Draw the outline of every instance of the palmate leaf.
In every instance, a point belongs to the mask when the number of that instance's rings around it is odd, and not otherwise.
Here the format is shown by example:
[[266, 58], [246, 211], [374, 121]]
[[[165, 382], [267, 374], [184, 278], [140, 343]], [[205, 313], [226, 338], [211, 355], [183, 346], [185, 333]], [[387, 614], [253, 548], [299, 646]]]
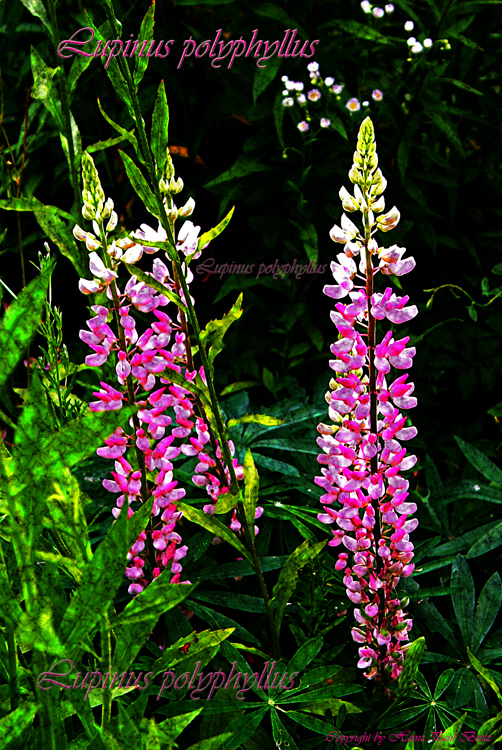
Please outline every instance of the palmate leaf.
[[[229, 725], [228, 729], [231, 736], [226, 740], [222, 746], [226, 750], [236, 750], [254, 734], [260, 724], [263, 717], [265, 716], [269, 709], [268, 705], [263, 706], [246, 714], [246, 715], [235, 720]], [[197, 748], [197, 744], [193, 749]]]
[[[4, 386], [7, 379], [12, 373], [23, 355], [28, 345], [35, 335], [44, 310], [47, 291], [52, 273], [56, 262], [52, 259], [38, 276], [30, 282], [27, 286], [9, 306], [0, 322], [0, 388]], [[0, 209], [2, 206], [5, 201], [0, 201]]]

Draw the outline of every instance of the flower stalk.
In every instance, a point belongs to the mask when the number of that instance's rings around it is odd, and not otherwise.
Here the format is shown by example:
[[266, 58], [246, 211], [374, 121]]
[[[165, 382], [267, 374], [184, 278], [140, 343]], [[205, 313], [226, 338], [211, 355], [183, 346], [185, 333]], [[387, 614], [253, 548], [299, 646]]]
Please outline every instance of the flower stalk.
[[374, 281], [377, 274], [402, 276], [415, 266], [414, 258], [403, 259], [404, 247], [381, 248], [373, 235], [378, 231], [387, 232], [395, 227], [400, 217], [396, 207], [383, 215], [386, 181], [379, 169], [372, 122], [367, 117], [361, 126], [349, 178], [355, 186], [353, 197], [344, 187], [339, 192], [345, 211], [362, 213], [363, 232], [343, 213], [340, 227], [335, 225], [329, 233], [333, 240], [344, 245], [344, 250], [331, 265], [336, 284], [324, 286], [324, 293], [336, 301], [350, 295], [350, 304], [337, 303], [331, 315], [340, 337], [330, 348], [335, 357], [329, 364], [337, 376], [330, 381], [330, 390], [326, 395], [332, 424], [319, 424], [318, 445], [324, 450], [317, 460], [324, 468], [315, 482], [327, 492], [320, 498], [326, 512], [318, 515], [320, 521], [338, 525], [329, 546], [342, 546], [348, 551], [339, 553], [336, 569], [343, 572], [348, 598], [359, 607], [353, 611], [357, 624], [352, 631], [353, 639], [361, 645], [358, 666], [367, 670], [366, 677], [383, 683], [399, 679], [412, 622], [403, 611], [405, 604], [396, 597], [395, 590], [400, 578], [412, 574], [413, 545], [408, 538], [419, 522], [408, 517], [416, 512], [416, 504], [406, 502], [409, 483], [400, 473], [416, 464], [416, 456], [407, 456], [401, 442], [415, 437], [417, 428], [405, 426], [407, 420], [399, 410], [414, 407], [413, 386], [404, 374], [390, 381], [392, 368], [405, 369], [411, 367], [415, 349], [406, 346], [410, 337], [395, 341], [392, 330], [378, 337], [377, 322], [386, 319], [393, 324], [407, 322], [417, 314], [416, 306], [406, 306], [409, 297], [397, 297], [388, 286], [383, 293], [375, 292]]

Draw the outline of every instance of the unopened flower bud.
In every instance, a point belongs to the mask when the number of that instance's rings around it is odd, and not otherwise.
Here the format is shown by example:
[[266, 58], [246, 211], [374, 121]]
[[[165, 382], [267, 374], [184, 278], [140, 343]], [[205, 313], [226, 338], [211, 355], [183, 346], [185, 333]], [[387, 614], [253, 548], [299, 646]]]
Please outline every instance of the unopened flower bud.
[[106, 231], [110, 232], [114, 230], [116, 228], [118, 221], [118, 217], [116, 212], [112, 211], [110, 218], [106, 226]]
[[363, 174], [359, 171], [355, 165], [354, 164], [348, 175], [350, 180], [352, 183], [361, 185], [364, 184], [364, 179]]
[[86, 151], [82, 156], [82, 166], [83, 188], [82, 194], [84, 203], [88, 203], [95, 211], [102, 211], [105, 202], [105, 198], [96, 167], [92, 158]]
[[379, 213], [384, 210], [385, 206], [385, 200], [383, 194], [381, 197], [372, 204], [372, 210], [377, 213]]
[[180, 208], [178, 212], [179, 216], [186, 217], [191, 215], [192, 214], [195, 207], [195, 203], [194, 199], [190, 197], [186, 203], [182, 208]]
[[345, 187], [342, 187], [339, 192], [339, 196], [342, 202], [342, 205], [345, 211], [353, 212], [359, 209], [358, 203], [353, 196], [352, 197]]
[[95, 216], [95, 211], [93, 207], [88, 203], [84, 203], [82, 209], [82, 214], [85, 219], [89, 220], [93, 220]]
[[184, 184], [182, 179], [178, 177], [178, 180], [174, 180], [174, 177], [172, 177], [169, 184], [169, 192], [172, 194], [176, 194], [182, 191]]
[[110, 198], [108, 198], [101, 212], [101, 215], [103, 219], [109, 218], [113, 210], [114, 206], [113, 200]]
[[398, 224], [400, 217], [400, 213], [396, 207], [393, 207], [388, 213], [381, 216], [377, 218], [377, 227], [382, 231], [386, 232], [391, 230]]
[[372, 185], [370, 193], [372, 198], [382, 194], [386, 188], [387, 184], [387, 180], [383, 175], [380, 169], [377, 169], [372, 177]]

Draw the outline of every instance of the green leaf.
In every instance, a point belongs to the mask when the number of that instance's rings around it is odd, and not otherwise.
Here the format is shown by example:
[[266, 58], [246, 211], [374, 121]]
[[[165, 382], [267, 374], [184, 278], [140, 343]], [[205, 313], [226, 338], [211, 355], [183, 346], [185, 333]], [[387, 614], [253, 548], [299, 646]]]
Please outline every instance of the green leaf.
[[431, 115], [431, 118], [434, 123], [440, 130], [444, 132], [449, 141], [453, 144], [462, 158], [465, 158], [465, 152], [461, 141], [457, 134], [457, 133], [446, 114], [440, 114], [438, 111]]
[[224, 346], [223, 339], [230, 325], [241, 317], [243, 311], [241, 306], [243, 294], [240, 294], [236, 302], [228, 313], [220, 320], [213, 320], [208, 323], [200, 335], [201, 344], [205, 347], [209, 346], [208, 359], [211, 371], [214, 377], [213, 362], [217, 355], [223, 350]]
[[31, 702], [25, 702], [13, 711], [7, 714], [0, 719], [0, 741], [2, 748], [6, 748], [20, 736], [24, 732], [27, 727], [31, 725], [39, 707], [38, 703]]
[[482, 642], [493, 624], [501, 606], [502, 594], [502, 581], [498, 572], [495, 572], [486, 583], [480, 594], [474, 617], [472, 644], [472, 652], [476, 654]]
[[50, 97], [52, 86], [52, 79], [59, 68], [52, 68], [48, 67], [41, 56], [33, 46], [31, 48], [31, 65], [34, 81], [30, 96], [34, 99], [44, 100]]
[[137, 596], [133, 598], [118, 617], [112, 621], [110, 625], [117, 638], [113, 659], [114, 671], [121, 673], [129, 668], [152, 631], [161, 615], [181, 603], [193, 590], [195, 586], [183, 584], [169, 584], [171, 574], [169, 570], [165, 570], [155, 579]]
[[236, 419], [229, 419], [228, 424], [229, 429], [239, 424], [252, 423], [261, 424], [267, 426], [279, 426], [285, 424], [285, 420], [280, 419], [269, 415], [261, 414], [248, 414]]
[[36, 278], [31, 281], [26, 288], [22, 290], [16, 299], [12, 301], [0, 322], [0, 388], [2, 388], [24, 354], [27, 347], [35, 335], [44, 310], [47, 291], [56, 261], [52, 260]]
[[97, 549], [92, 559], [84, 569], [81, 582], [73, 594], [61, 624], [61, 632], [68, 651], [85, 646], [94, 631], [99, 625], [101, 617], [106, 614], [107, 610], [124, 578], [128, 546], [127, 529], [127, 513], [121, 510], [120, 514]]
[[157, 218], [160, 219], [159, 211], [154, 194], [152, 192], [146, 180], [138, 167], [134, 163], [130, 157], [123, 151], [118, 150], [123, 160], [127, 175], [135, 191], [142, 201], [148, 211]]
[[[76, 87], [78, 80], [82, 74], [90, 64], [93, 59], [94, 59], [92, 55], [88, 57], [84, 55], [76, 55], [73, 60], [71, 66], [67, 79], [67, 88], [71, 103], [73, 97], [73, 93]], [[91, 36], [89, 36], [89, 41], [91, 40]]]
[[[468, 547], [481, 536], [497, 527], [497, 521], [493, 521], [461, 535], [461, 536], [434, 549], [430, 553], [431, 556], [444, 555], [450, 555]], [[426, 565], [422, 568], [430, 570]]]
[[455, 676], [450, 685], [450, 697], [449, 702], [452, 708], [456, 709], [465, 705], [470, 702], [476, 682], [476, 680], [470, 669], [463, 667], [455, 673]]
[[[231, 738], [231, 732], [225, 732], [218, 735], [208, 738], [203, 739], [187, 748], [187, 750], [222, 750], [222, 748], [227, 748], [225, 742]], [[191, 5], [196, 3], [199, 5], [207, 4], [207, 0], [178, 0], [178, 4], [183, 5]], [[232, 1], [230, 0], [211, 0], [212, 5], [224, 4]]]
[[232, 180], [241, 178], [258, 173], [258, 172], [271, 171], [272, 167], [257, 160], [257, 159], [244, 156], [239, 158], [233, 166], [203, 186], [206, 188], [210, 188]]
[[[219, 564], [199, 570], [190, 576], [194, 581], [211, 580], [221, 578], [241, 576], [254, 575], [254, 570], [246, 560]], [[260, 566], [263, 572], [274, 570], [281, 568], [287, 559], [286, 555], [284, 556], [277, 556], [263, 557], [259, 558]]]
[[414, 684], [426, 646], [425, 638], [421, 637], [411, 643], [405, 655], [403, 668], [399, 677], [396, 696], [398, 700], [406, 700], [410, 697], [413, 690]]
[[310, 714], [297, 712], [299, 711], [288, 710], [287, 713], [288, 718], [305, 727], [312, 731], [317, 732], [326, 736], [333, 732], [333, 725], [316, 718]]
[[255, 72], [253, 83], [253, 102], [256, 104], [257, 99], [275, 78], [280, 68], [282, 61], [282, 59], [278, 57], [272, 57], [263, 68], [258, 66]]
[[[153, 0], [143, 19], [138, 36], [138, 41], [141, 42], [154, 39], [155, 7], [155, 1]], [[134, 85], [137, 89], [144, 76], [149, 62], [149, 57], [146, 55], [139, 55], [135, 57], [135, 68], [133, 76]]]
[[59, 249], [62, 254], [69, 259], [82, 279], [89, 275], [88, 254], [84, 246], [77, 245], [72, 232], [58, 214], [58, 209], [51, 207], [43, 207], [44, 210], [35, 210], [34, 215], [39, 225], [47, 236]]
[[[135, 114], [134, 109], [128, 88], [127, 82], [120, 69], [118, 62], [116, 58], [110, 58], [110, 45], [105, 56], [100, 58], [105, 67], [106, 73], [115, 91], [120, 98], [126, 105], [132, 119], [135, 123]], [[88, 13], [86, 19], [87, 25], [93, 29], [95, 33], [95, 41], [102, 41], [101, 52], [104, 48], [107, 40], [116, 40], [115, 34], [108, 21], [103, 24], [97, 29]]]
[[255, 463], [268, 469], [288, 476], [301, 477], [300, 473], [296, 467], [281, 461], [267, 457], [257, 453], [254, 454]]
[[158, 177], [164, 168], [167, 160], [168, 140], [169, 112], [165, 90], [164, 81], [161, 81], [157, 92], [152, 119], [151, 138], [150, 142], [153, 155], [156, 163]]
[[469, 647], [467, 647], [467, 652], [469, 659], [471, 663], [478, 672], [486, 681], [494, 691], [498, 698], [500, 704], [502, 705], [502, 696], [498, 685], [493, 678], [489, 670], [483, 666], [481, 662], [473, 655]]
[[312, 662], [322, 647], [323, 643], [323, 639], [320, 635], [307, 641], [299, 648], [290, 661], [288, 665], [288, 673], [293, 674], [294, 672], [299, 673]]
[[487, 750], [493, 746], [494, 740], [498, 741], [502, 735], [502, 712], [500, 712], [494, 717], [489, 719], [482, 724], [480, 728], [476, 732], [476, 736], [483, 737], [486, 739], [476, 741], [476, 750]]
[[256, 731], [262, 719], [269, 710], [269, 706], [266, 705], [254, 711], [249, 712], [246, 715], [235, 720], [229, 725], [228, 730], [232, 733], [230, 738], [221, 746], [226, 750], [235, 750], [241, 746], [243, 742], [246, 742]]
[[458, 587], [458, 591], [452, 595], [452, 601], [455, 614], [462, 636], [465, 645], [471, 647], [472, 643], [475, 597], [474, 584], [469, 567], [462, 556], [458, 555], [452, 566], [451, 583], [452, 587]]
[[205, 246], [208, 243], [214, 239], [220, 234], [221, 234], [226, 227], [230, 221], [233, 215], [234, 211], [234, 206], [232, 208], [224, 219], [215, 227], [201, 235], [198, 241], [197, 251], [201, 251]]
[[92, 153], [112, 147], [121, 143], [127, 139], [123, 136], [118, 136], [115, 138], [110, 138], [104, 141], [98, 141], [93, 144], [89, 145], [86, 149], [86, 153]]
[[222, 629], [227, 628], [234, 628], [235, 636], [259, 647], [262, 643], [251, 633], [245, 628], [241, 626], [234, 620], [212, 609], [192, 600], [186, 602], [186, 606], [192, 611], [201, 619], [213, 627], [217, 627]]
[[477, 540], [468, 551], [465, 558], [469, 558], [477, 557], [502, 545], [502, 522], [500, 522], [480, 537], [478, 532], [479, 537]]
[[42, 0], [21, 0], [22, 4], [27, 8], [32, 15], [39, 18], [47, 29], [49, 36], [52, 41], [53, 37], [52, 26], [49, 20]]
[[244, 470], [244, 480], [245, 484], [244, 497], [244, 509], [249, 528], [253, 531], [255, 522], [255, 513], [258, 501], [259, 493], [259, 476], [254, 463], [251, 451], [248, 449], [246, 453], [243, 466]]
[[[164, 651], [163, 655], [151, 666], [151, 670], [155, 675], [167, 670], [180, 663], [191, 659], [207, 649], [218, 646], [222, 643], [234, 632], [234, 628], [228, 628], [213, 631], [208, 630], [197, 633], [192, 633], [188, 636], [184, 636], [178, 640]], [[189, 650], [181, 649], [189, 643]]]
[[[132, 144], [139, 159], [144, 163], [141, 153], [140, 147], [133, 130], [129, 131], [113, 121], [105, 112], [100, 102], [99, 98], [97, 98], [97, 103], [101, 113], [108, 123], [121, 135], [123, 139], [128, 140]], [[88, 151], [91, 149], [87, 149]]]
[[277, 636], [279, 635], [281, 625], [288, 601], [296, 588], [299, 573], [302, 568], [321, 552], [327, 541], [320, 542], [310, 547], [307, 541], [304, 541], [288, 558], [280, 574], [277, 582], [273, 590], [273, 597], [271, 601], [272, 606], [275, 607], [275, 625]]
[[263, 599], [243, 594], [236, 594], [225, 591], [198, 591], [191, 596], [196, 599], [216, 606], [220, 606], [232, 609], [263, 614], [267, 612]]
[[218, 537], [229, 543], [233, 546], [252, 564], [252, 556], [239, 540], [235, 534], [216, 518], [203, 512], [191, 506], [181, 502], [177, 502], [177, 509], [183, 512], [184, 518], [195, 523], [213, 533]]
[[272, 733], [276, 747], [281, 748], [285, 747], [291, 750], [298, 750], [298, 747], [280, 719], [277, 709], [274, 707], [271, 712]]
[[475, 467], [485, 478], [494, 483], [502, 486], [502, 470], [488, 459], [483, 453], [473, 446], [460, 438], [454, 435], [454, 438], [458, 446], [471, 465]]
[[465, 714], [448, 728], [441, 732], [441, 737], [436, 740], [432, 746], [431, 750], [451, 750], [456, 747], [456, 738], [468, 714]]
[[436, 702], [440, 696], [441, 696], [451, 682], [454, 676], [455, 672], [452, 668], [446, 670], [442, 673], [438, 679], [434, 693], [433, 697]]
[[484, 96], [483, 92], [480, 91], [460, 80], [451, 78], [444, 78], [443, 76], [442, 81], [445, 82], [449, 82], [457, 87], [480, 96]]
[[14, 197], [0, 200], [0, 209], [20, 211], [29, 211], [33, 212], [40, 211], [44, 211], [55, 212], [59, 215], [73, 222], [74, 220], [72, 215], [56, 207], [45, 205], [33, 196], [29, 197], [29, 198], [22, 196], [18, 198]]
[[149, 286], [165, 296], [173, 302], [186, 314], [189, 312], [179, 296], [166, 286], [157, 280], [151, 275], [143, 271], [134, 265], [123, 263], [131, 275], [134, 275], [140, 281], [142, 281]]

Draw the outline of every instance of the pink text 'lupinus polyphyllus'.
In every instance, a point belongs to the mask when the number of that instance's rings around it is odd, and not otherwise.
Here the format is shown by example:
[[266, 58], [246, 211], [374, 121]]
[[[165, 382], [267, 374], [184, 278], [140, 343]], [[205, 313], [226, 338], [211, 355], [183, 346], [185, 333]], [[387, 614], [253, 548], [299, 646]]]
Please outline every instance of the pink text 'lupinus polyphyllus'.
[[[355, 604], [354, 615], [357, 622], [352, 631], [353, 639], [360, 644], [358, 666], [367, 670], [364, 676], [379, 681], [396, 680], [400, 674], [412, 624], [395, 592], [399, 579], [413, 573], [413, 545], [408, 536], [419, 523], [410, 517], [416, 510], [416, 504], [407, 501], [409, 482], [401, 474], [415, 465], [417, 458], [408, 454], [402, 443], [416, 436], [416, 427], [406, 426], [407, 418], [400, 411], [415, 407], [414, 388], [406, 373], [395, 378], [394, 371], [411, 368], [415, 347], [408, 347], [409, 337], [398, 338], [387, 325], [407, 322], [417, 314], [417, 307], [408, 304], [408, 296], [398, 297], [389, 286], [382, 293], [373, 291], [375, 274], [402, 276], [416, 266], [413, 258], [403, 259], [404, 247], [382, 248], [373, 236], [377, 230], [387, 232], [396, 226], [400, 217], [396, 208], [383, 215], [386, 181], [379, 169], [371, 120], [366, 118], [360, 128], [354, 162], [349, 177], [354, 186], [354, 196], [342, 187], [340, 196], [345, 212], [362, 212], [362, 231], [343, 213], [340, 228], [335, 224], [330, 233], [331, 238], [345, 247], [331, 267], [336, 284], [324, 286], [324, 293], [337, 301], [350, 296], [350, 303], [336, 302], [331, 318], [338, 331], [338, 340], [332, 344], [330, 366], [336, 374], [326, 395], [332, 424], [319, 424], [318, 444], [324, 451], [318, 458], [323, 474], [314, 481], [326, 491], [320, 499], [325, 512], [318, 516], [321, 521], [338, 526], [328, 545], [344, 547], [336, 563], [336, 569], [343, 572], [348, 598]], [[377, 336], [377, 321], [385, 321], [381, 335]]]

